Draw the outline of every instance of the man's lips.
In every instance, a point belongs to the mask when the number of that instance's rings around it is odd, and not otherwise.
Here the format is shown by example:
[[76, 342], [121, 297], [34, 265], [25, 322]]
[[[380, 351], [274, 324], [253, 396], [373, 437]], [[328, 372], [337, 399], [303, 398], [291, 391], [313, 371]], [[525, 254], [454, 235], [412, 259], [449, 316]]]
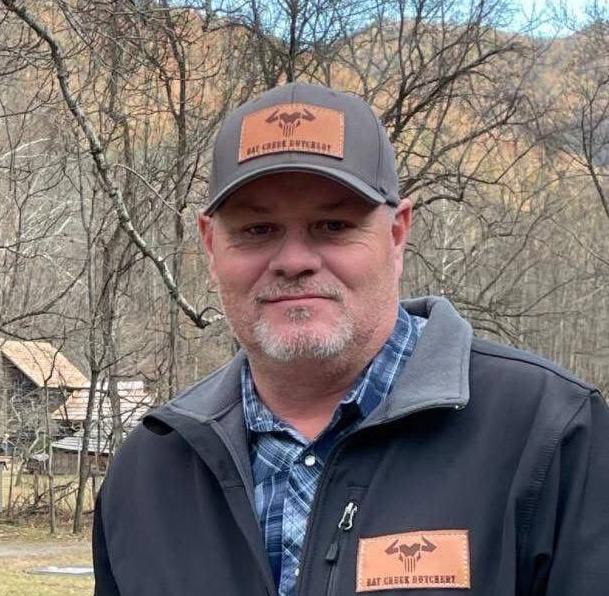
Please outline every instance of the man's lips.
[[295, 295], [275, 296], [272, 298], [262, 299], [261, 302], [266, 303], [271, 303], [289, 301], [295, 301], [317, 299], [333, 299], [328, 296], [319, 295], [315, 294], [302, 294], [300, 295]]

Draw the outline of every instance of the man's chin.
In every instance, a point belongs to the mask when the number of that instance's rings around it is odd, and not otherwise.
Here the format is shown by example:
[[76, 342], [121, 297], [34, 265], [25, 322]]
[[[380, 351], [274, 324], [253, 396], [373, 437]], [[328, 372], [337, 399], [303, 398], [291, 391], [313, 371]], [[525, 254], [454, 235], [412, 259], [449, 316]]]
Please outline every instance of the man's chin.
[[306, 361], [327, 361], [338, 357], [345, 349], [338, 349], [322, 344], [298, 345], [283, 343], [274, 343], [272, 344], [264, 344], [260, 346], [263, 353], [269, 358], [279, 362], [292, 363]]
[[273, 329], [263, 321], [259, 321], [254, 327], [254, 336], [258, 349], [268, 357], [281, 362], [291, 362], [299, 360], [322, 360], [331, 359], [339, 356], [351, 345], [353, 338], [353, 328], [349, 325], [343, 325], [329, 331], [311, 330], [303, 328], [281, 332]]

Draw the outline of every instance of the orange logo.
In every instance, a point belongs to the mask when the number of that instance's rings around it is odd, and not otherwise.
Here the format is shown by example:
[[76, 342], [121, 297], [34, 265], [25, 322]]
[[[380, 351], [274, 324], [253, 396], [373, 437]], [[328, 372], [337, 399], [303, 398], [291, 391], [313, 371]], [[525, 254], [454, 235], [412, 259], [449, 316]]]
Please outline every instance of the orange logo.
[[358, 547], [356, 588], [357, 592], [404, 589], [454, 589], [471, 587], [469, 541], [467, 530], [430, 530], [359, 539]]
[[342, 159], [344, 155], [344, 114], [340, 111], [302, 103], [276, 105], [247, 115], [242, 120], [238, 159], [239, 163], [247, 160], [274, 153], [289, 152], [313, 153]]

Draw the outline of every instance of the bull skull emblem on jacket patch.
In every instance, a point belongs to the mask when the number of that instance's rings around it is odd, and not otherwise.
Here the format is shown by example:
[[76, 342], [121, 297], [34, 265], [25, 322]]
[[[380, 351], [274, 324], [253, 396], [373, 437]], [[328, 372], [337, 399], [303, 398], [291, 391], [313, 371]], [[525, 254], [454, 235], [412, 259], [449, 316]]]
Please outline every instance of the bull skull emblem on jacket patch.
[[410, 545], [403, 543], [401, 545], [399, 539], [392, 542], [385, 550], [386, 554], [391, 555], [398, 555], [399, 560], [403, 563], [406, 574], [415, 572], [417, 562], [421, 559], [421, 553], [432, 552], [436, 549], [436, 545], [435, 545], [423, 536], [421, 536], [421, 541]]

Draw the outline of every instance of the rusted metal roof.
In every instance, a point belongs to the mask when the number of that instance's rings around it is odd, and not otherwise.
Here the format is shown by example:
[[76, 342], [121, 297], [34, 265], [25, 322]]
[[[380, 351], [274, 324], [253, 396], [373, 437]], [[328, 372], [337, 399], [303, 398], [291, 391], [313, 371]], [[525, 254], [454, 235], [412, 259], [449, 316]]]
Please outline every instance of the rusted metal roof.
[[[128, 429], [132, 427], [149, 411], [153, 404], [153, 398], [146, 390], [143, 381], [132, 381], [126, 382], [120, 381], [118, 385], [118, 393], [120, 401], [121, 420], [124, 428]], [[89, 388], [73, 391], [64, 403], [52, 413], [52, 419], [73, 422], [80, 422], [85, 421], [87, 405], [89, 397]], [[112, 416], [111, 406], [106, 386], [101, 384], [95, 392], [95, 400], [93, 411], [92, 420], [110, 421]]]
[[35, 384], [39, 387], [60, 388], [78, 388], [85, 387], [89, 384], [88, 380], [75, 365], [70, 362], [60, 351], [47, 342], [37, 341], [0, 340], [0, 353], [15, 366]]

